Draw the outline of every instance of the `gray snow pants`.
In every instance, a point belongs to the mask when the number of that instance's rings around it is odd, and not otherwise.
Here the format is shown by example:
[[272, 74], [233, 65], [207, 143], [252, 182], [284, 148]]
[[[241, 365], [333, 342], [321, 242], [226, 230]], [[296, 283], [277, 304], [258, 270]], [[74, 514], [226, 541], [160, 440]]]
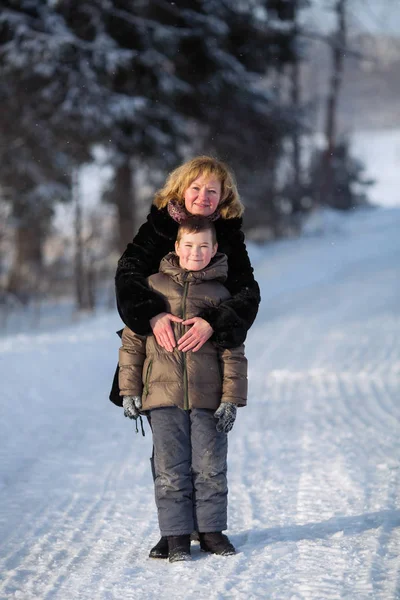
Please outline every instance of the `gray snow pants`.
[[227, 529], [227, 434], [216, 431], [216, 420], [213, 415], [214, 410], [196, 409], [185, 411], [177, 407], [165, 407], [151, 410], [151, 425], [153, 434], [155, 479], [155, 495], [160, 529], [162, 536], [173, 536], [189, 534], [196, 530], [203, 533], [221, 531]]

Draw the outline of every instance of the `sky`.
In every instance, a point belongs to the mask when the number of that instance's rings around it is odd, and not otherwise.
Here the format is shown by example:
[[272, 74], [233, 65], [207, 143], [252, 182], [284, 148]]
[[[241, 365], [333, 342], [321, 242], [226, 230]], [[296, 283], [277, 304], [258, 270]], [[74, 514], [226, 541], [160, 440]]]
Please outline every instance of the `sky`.
[[[382, 33], [400, 36], [400, 4], [399, 0], [348, 0], [347, 5], [347, 9], [349, 17], [349, 21], [351, 25], [372, 34]], [[305, 12], [303, 18], [307, 19], [311, 17], [318, 29], [322, 28], [328, 30], [333, 28], [335, 24], [335, 18], [334, 14], [331, 10], [327, 10], [335, 4], [334, 0], [320, 0], [317, 2], [313, 2], [313, 7]]]

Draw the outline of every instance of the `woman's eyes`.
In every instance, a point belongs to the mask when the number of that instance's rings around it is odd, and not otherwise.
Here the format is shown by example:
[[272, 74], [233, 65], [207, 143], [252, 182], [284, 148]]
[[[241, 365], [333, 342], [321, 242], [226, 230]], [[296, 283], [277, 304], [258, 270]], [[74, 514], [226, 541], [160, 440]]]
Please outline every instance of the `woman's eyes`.
[[[201, 189], [197, 186], [192, 186], [192, 188], [194, 191], [198, 191]], [[216, 190], [206, 190], [207, 192], [215, 194], [217, 193]]]

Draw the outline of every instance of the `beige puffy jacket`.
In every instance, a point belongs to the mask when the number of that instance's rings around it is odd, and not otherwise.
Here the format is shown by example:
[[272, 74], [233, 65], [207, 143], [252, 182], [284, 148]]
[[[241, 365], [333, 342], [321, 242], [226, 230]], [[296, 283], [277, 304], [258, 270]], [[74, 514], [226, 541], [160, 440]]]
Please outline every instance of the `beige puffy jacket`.
[[[183, 409], [200, 408], [215, 409], [223, 402], [232, 402], [239, 406], [245, 406], [247, 397], [247, 361], [244, 354], [244, 345], [231, 349], [218, 348], [208, 340], [198, 352], [182, 352], [175, 348], [173, 352], [168, 352], [158, 345], [153, 335], [139, 336], [125, 326], [122, 336], [122, 346], [119, 352], [119, 379], [120, 395], [142, 396], [142, 409], [147, 410], [159, 407], [176, 405]], [[150, 287], [165, 298], [168, 312], [185, 319], [197, 316], [202, 309], [216, 306], [231, 296], [222, 283], [227, 277], [227, 257], [223, 254], [217, 253], [208, 266], [202, 271], [186, 271], [180, 268], [178, 258], [174, 253], [170, 253], [160, 262], [160, 273], [150, 276], [148, 280]], [[176, 339], [180, 338], [189, 327], [177, 323], [172, 323]]]

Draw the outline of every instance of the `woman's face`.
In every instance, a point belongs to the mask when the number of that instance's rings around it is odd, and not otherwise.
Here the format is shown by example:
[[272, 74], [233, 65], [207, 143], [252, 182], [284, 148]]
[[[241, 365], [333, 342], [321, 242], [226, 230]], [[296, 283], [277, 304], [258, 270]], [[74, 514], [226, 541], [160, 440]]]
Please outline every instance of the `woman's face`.
[[193, 215], [209, 216], [214, 213], [219, 203], [221, 196], [221, 183], [219, 179], [212, 176], [200, 175], [189, 185], [184, 194], [185, 207], [188, 212]]

